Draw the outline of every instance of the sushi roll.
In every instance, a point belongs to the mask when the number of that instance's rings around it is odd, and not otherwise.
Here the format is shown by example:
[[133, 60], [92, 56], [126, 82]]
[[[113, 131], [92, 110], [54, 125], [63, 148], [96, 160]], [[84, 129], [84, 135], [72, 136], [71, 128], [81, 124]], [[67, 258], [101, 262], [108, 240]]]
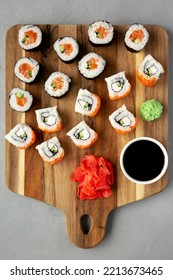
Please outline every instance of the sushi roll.
[[20, 58], [17, 62], [14, 69], [15, 75], [22, 81], [26, 83], [30, 83], [34, 81], [38, 73], [39, 69], [39, 63], [35, 60], [31, 58]]
[[65, 74], [61, 72], [55, 72], [51, 74], [45, 83], [45, 91], [51, 96], [55, 98], [60, 98], [67, 94], [70, 88], [71, 79]]
[[99, 96], [95, 94], [94, 94], [89, 91], [85, 89], [80, 89], [77, 96], [75, 107], [75, 112], [77, 112], [83, 115], [93, 117], [96, 115], [101, 105], [101, 100]]
[[147, 87], [151, 87], [155, 85], [157, 82], [160, 76], [160, 74], [164, 73], [164, 70], [161, 64], [157, 61], [149, 54], [144, 58], [144, 59], [137, 69], [137, 76], [141, 83]]
[[68, 132], [67, 135], [70, 136], [75, 145], [80, 148], [87, 148], [93, 145], [96, 141], [98, 137], [98, 134], [87, 125], [85, 121], [82, 121]]
[[45, 162], [52, 165], [53, 164], [57, 163], [63, 159], [64, 157], [64, 149], [62, 148], [60, 143], [57, 137], [54, 137], [44, 142], [39, 145], [36, 146], [36, 148], [38, 151], [38, 152], [44, 161]]
[[69, 36], [65, 36], [67, 37], [60, 38], [55, 42], [53, 47], [57, 54], [60, 59], [65, 62], [70, 62], [75, 59], [79, 52], [79, 46], [75, 39]]
[[46, 132], [57, 132], [61, 130], [63, 128], [62, 121], [59, 115], [57, 110], [57, 106], [55, 106], [53, 107], [46, 108], [40, 109], [35, 111], [36, 115], [37, 122], [38, 124], [38, 128], [43, 131]]
[[9, 96], [9, 104], [11, 108], [19, 112], [25, 112], [29, 110], [31, 106], [33, 101], [33, 97], [29, 92], [19, 88], [13, 88], [10, 93]]
[[126, 96], [130, 93], [131, 89], [131, 86], [125, 75], [125, 71], [121, 72], [120, 72], [107, 78], [105, 78], [105, 80], [107, 83], [108, 90], [109, 94], [109, 98], [112, 100], [116, 100], [122, 98]]
[[113, 38], [114, 34], [114, 29], [111, 23], [110, 23], [106, 21], [100, 20], [102, 21], [96, 21], [89, 25], [88, 32], [89, 41], [93, 44], [100, 45], [105, 45], [111, 42]]
[[145, 27], [142, 25], [137, 23], [132, 25], [131, 25], [127, 31], [125, 35], [125, 37], [124, 41], [126, 46], [128, 50], [132, 52], [136, 52], [136, 53], [142, 50], [146, 45], [149, 39], [149, 34]]
[[132, 130], [136, 128], [138, 122], [136, 118], [134, 117], [132, 113], [127, 110], [125, 105], [124, 105], [112, 113], [109, 117], [109, 120], [114, 129], [120, 134], [126, 134], [132, 131]]
[[42, 38], [42, 33], [39, 27], [32, 25], [25, 25], [20, 28], [18, 35], [18, 40], [19, 44], [23, 49], [27, 50], [31, 50], [37, 47], [41, 44]]
[[106, 62], [101, 56], [91, 52], [84, 56], [79, 62], [78, 67], [80, 72], [85, 78], [92, 79], [100, 75], [103, 71], [105, 67], [106, 63]]
[[18, 124], [12, 129], [11, 129], [9, 133], [5, 135], [6, 140], [7, 140], [12, 144], [17, 147], [21, 149], [26, 149], [32, 145], [36, 140], [37, 136], [36, 133], [29, 125], [25, 124]]

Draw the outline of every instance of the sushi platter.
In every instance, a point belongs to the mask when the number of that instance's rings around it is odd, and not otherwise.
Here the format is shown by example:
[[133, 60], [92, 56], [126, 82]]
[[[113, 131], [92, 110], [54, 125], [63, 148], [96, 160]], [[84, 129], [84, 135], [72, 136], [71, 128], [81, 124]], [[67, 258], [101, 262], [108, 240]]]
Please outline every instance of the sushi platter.
[[[159, 141], [168, 149], [168, 34], [163, 27], [146, 25], [149, 35], [149, 40], [144, 49], [136, 53], [128, 50], [124, 43], [124, 37], [129, 25], [114, 25], [114, 36], [112, 42], [106, 45], [93, 45], [88, 39], [88, 25], [37, 25], [42, 32], [42, 43], [37, 49], [29, 50], [22, 48], [28, 38], [22, 39], [21, 46], [18, 42], [18, 35], [22, 25], [15, 25], [8, 30], [6, 36], [6, 134], [19, 123], [26, 124], [36, 132], [37, 138], [28, 149], [19, 149], [6, 140], [6, 183], [8, 188], [15, 193], [38, 200], [55, 207], [64, 212], [66, 219], [68, 238], [77, 246], [83, 248], [92, 248], [102, 241], [105, 235], [108, 215], [113, 209], [148, 197], [163, 191], [167, 185], [168, 177], [168, 172], [158, 181], [152, 184], [136, 184], [128, 180], [123, 174], [120, 167], [120, 155], [123, 148], [129, 141], [137, 137], [145, 136], [154, 138]], [[93, 155], [97, 157], [104, 157], [112, 163], [114, 171], [114, 182], [111, 188], [111, 195], [101, 198], [80, 200], [77, 194], [77, 184], [71, 180], [71, 175], [86, 155]], [[163, 66], [164, 71], [155, 85], [151, 87], [144, 86], [137, 77], [136, 70], [149, 53]], [[57, 39], [65, 36], [74, 38], [79, 46], [79, 55], [68, 64], [58, 57], [54, 45]], [[108, 117], [121, 107], [127, 109], [137, 120], [132, 130], [128, 133], [117, 133]], [[106, 79], [117, 73], [125, 74], [131, 86], [131, 92], [122, 98], [110, 98], [108, 91]], [[96, 59], [102, 58], [103, 69], [98, 77], [87, 79], [78, 65], [86, 55], [94, 52]], [[60, 128], [53, 132], [38, 127], [39, 112], [48, 107], [57, 108]], [[32, 106], [28, 111], [24, 112], [14, 110], [13, 105], [9, 105], [9, 94], [13, 88], [19, 88], [28, 93], [28, 98], [33, 98]], [[154, 121], [144, 121], [140, 115], [139, 109], [142, 103], [150, 99], [157, 99], [163, 106], [163, 112], [161, 117]], [[85, 89], [96, 95], [88, 94], [87, 100], [94, 96], [99, 103], [96, 113], [92, 116], [88, 114], [84, 115], [80, 114], [80, 108], [76, 105], [76, 97], [83, 93], [79, 89]], [[38, 63], [40, 68], [37, 77], [33, 81], [33, 76], [29, 73], [32, 84], [21, 81], [19, 73], [15, 75], [14, 71], [23, 57], [27, 61], [32, 58], [29, 63]], [[56, 140], [62, 152], [55, 164], [49, 164], [40, 157], [41, 153], [40, 147], [44, 141], [48, 141], [51, 138]], [[69, 92], [57, 99], [53, 98], [55, 84], [51, 84], [54, 90], [50, 93], [49, 77], [55, 72], [59, 74], [65, 73], [67, 78]], [[96, 135], [92, 144], [81, 148], [73, 138], [75, 134], [72, 129], [81, 124]], [[86, 214], [91, 220], [91, 226], [88, 232], [83, 229], [81, 221]], [[48, 90], [45, 88], [46, 81]], [[64, 52], [61, 46], [60, 51]]]

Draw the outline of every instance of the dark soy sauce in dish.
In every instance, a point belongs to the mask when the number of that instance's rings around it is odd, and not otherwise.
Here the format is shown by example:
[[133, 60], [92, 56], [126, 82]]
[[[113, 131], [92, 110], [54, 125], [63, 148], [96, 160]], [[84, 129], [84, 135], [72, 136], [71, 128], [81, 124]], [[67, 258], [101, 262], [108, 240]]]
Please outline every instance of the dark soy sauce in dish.
[[153, 179], [157, 177], [161, 172], [163, 168], [164, 164], [164, 155], [160, 147], [155, 143], [148, 140], [140, 140], [131, 144], [127, 149], [124, 154], [123, 160], [124, 166], [125, 169], [129, 176], [130, 176], [134, 179], [141, 181], [148, 181]]

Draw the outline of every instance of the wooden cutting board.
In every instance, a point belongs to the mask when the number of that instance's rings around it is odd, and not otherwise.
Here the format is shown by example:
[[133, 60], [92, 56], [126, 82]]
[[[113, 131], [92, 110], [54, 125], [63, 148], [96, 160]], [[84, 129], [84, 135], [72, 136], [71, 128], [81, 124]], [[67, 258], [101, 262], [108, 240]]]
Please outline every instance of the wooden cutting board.
[[[103, 238], [105, 234], [108, 215], [112, 209], [144, 198], [160, 192], [166, 187], [168, 176], [167, 172], [158, 182], [151, 185], [136, 185], [125, 178], [120, 169], [119, 158], [122, 149], [127, 142], [136, 137], [143, 136], [150, 136], [160, 141], [168, 149], [168, 36], [166, 31], [158, 26], [146, 26], [150, 35], [150, 39], [145, 49], [137, 54], [128, 52], [123, 43], [125, 32], [129, 26], [115, 26], [115, 36], [111, 45], [103, 47], [92, 47], [88, 41], [87, 32], [87, 25], [40, 25], [43, 35], [43, 44], [39, 50], [28, 52], [21, 49], [18, 43], [18, 31], [21, 25], [15, 25], [8, 30], [6, 38], [6, 133], [19, 122], [26, 122], [38, 132], [38, 139], [35, 144], [25, 151], [18, 149], [6, 141], [6, 182], [9, 189], [21, 195], [39, 200], [56, 207], [63, 211], [66, 217], [68, 237], [76, 245], [83, 248], [95, 247]], [[112, 197], [91, 201], [79, 201], [76, 195], [77, 184], [70, 181], [70, 174], [80, 162], [85, 154], [92, 154], [106, 157], [114, 164], [115, 174], [115, 183], [112, 187], [113, 193]], [[161, 75], [159, 82], [152, 88], [146, 88], [136, 79], [136, 68], [149, 52], [164, 66], [165, 74]], [[35, 115], [35, 110], [41, 108], [57, 105], [64, 124], [64, 129], [56, 134], [46, 134], [38, 130]], [[136, 129], [127, 135], [118, 135], [111, 126], [108, 119], [109, 114], [124, 104], [137, 116], [139, 123]], [[97, 116], [93, 118], [86, 117], [74, 112], [75, 101], [79, 88], [85, 88], [99, 95], [102, 100], [102, 106]], [[80, 75], [77, 67], [79, 59], [87, 53], [95, 51], [108, 62], [104, 71], [98, 78], [89, 81]], [[54, 136], [57, 135], [65, 151], [65, 158], [58, 164], [51, 166], [44, 164], [35, 148], [37, 144]], [[98, 141], [92, 147], [82, 150], [76, 147], [66, 133], [81, 120], [85, 120], [99, 135]], [[44, 84], [49, 75], [56, 70], [64, 72], [70, 76], [72, 80], [71, 90], [64, 98], [57, 100], [49, 96], [44, 90]], [[76, 61], [70, 64], [63, 63], [57, 56], [52, 46], [57, 37], [72, 36], [80, 43], [80, 56]], [[128, 97], [115, 101], [109, 100], [105, 78], [124, 70], [132, 86], [132, 92]], [[40, 63], [41, 67], [40, 73], [33, 84], [28, 85], [18, 80], [14, 74], [14, 66], [19, 57], [33, 57]], [[17, 113], [8, 106], [8, 95], [13, 87], [20, 87], [31, 92], [34, 98], [33, 107], [27, 113]], [[164, 113], [159, 120], [152, 122], [145, 122], [140, 118], [138, 110], [141, 103], [150, 98], [157, 98], [164, 106]], [[87, 235], [81, 225], [81, 218], [85, 214], [91, 216], [91, 227]]]

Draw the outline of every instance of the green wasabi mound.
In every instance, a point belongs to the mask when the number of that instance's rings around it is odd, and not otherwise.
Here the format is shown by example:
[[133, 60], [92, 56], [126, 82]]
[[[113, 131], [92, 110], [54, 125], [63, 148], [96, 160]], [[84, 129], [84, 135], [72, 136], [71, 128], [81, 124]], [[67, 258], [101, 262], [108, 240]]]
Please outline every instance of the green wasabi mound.
[[163, 105], [158, 101], [154, 99], [150, 99], [152, 100], [148, 100], [142, 103], [139, 110], [140, 114], [143, 119], [143, 120], [148, 121], [154, 121], [156, 119], [160, 118], [161, 115], [163, 111]]

